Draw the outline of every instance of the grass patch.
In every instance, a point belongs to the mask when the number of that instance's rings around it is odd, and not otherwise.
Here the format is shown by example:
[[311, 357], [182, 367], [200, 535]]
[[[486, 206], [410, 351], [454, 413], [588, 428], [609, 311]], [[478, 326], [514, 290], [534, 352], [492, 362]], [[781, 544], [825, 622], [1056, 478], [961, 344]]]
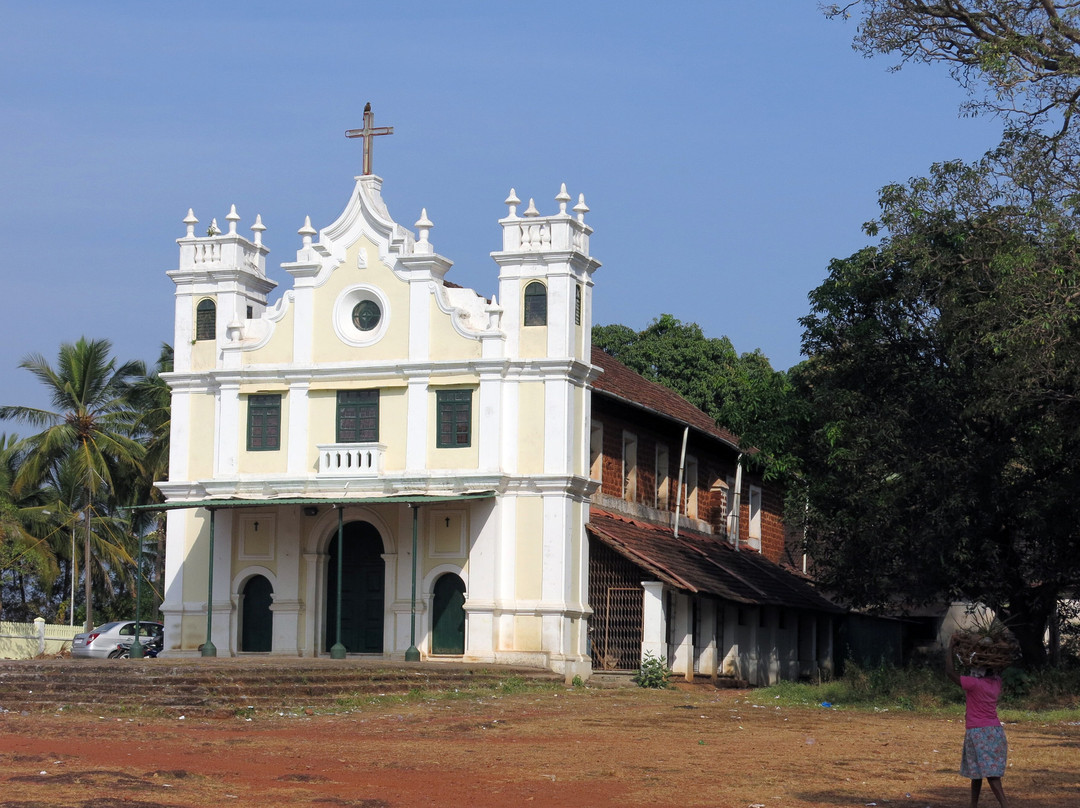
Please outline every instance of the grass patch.
[[495, 682], [484, 684], [464, 684], [451, 688], [435, 688], [413, 687], [406, 692], [373, 694], [355, 694], [339, 697], [335, 702], [338, 707], [349, 709], [359, 709], [363, 707], [474, 699], [499, 695], [508, 695], [528, 693], [546, 693], [566, 690], [561, 682], [545, 680], [536, 680], [515, 675], [511, 675]]
[[[842, 709], [887, 710], [963, 713], [964, 692], [947, 679], [942, 670], [923, 666], [900, 668], [885, 666], [865, 670], [848, 661], [844, 676], [816, 684], [786, 681], [755, 691], [752, 697], [754, 702], [800, 706], [818, 706], [825, 704]], [[1077, 720], [1080, 716], [1080, 670], [1059, 669], [1031, 672], [1010, 669], [1004, 674], [1005, 685], [998, 711], [1003, 720]]]

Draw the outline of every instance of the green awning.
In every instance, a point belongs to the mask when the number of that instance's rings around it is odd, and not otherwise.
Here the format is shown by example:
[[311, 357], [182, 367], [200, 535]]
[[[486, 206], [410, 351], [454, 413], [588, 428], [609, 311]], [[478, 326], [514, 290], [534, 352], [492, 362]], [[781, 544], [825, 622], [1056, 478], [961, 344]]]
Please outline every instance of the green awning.
[[223, 497], [198, 500], [177, 501], [155, 504], [130, 506], [125, 510], [171, 510], [196, 508], [215, 509], [224, 509], [286, 505], [307, 506], [311, 505], [394, 504], [413, 504], [418, 505], [475, 500], [493, 498], [496, 492], [488, 490], [484, 491], [442, 495], [411, 494], [341, 497], [293, 497], [261, 498]]

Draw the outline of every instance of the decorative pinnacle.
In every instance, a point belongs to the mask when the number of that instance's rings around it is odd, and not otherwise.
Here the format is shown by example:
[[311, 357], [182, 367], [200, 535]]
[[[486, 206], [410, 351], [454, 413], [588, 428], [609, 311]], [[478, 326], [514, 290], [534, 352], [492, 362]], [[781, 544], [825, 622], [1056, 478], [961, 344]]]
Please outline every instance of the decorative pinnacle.
[[194, 237], [194, 226], [200, 221], [194, 216], [193, 209], [189, 208], [187, 215], [183, 221], [187, 228], [186, 236], [189, 238]]
[[561, 183], [561, 188], [559, 193], [555, 198], [559, 205], [559, 215], [566, 215], [566, 207], [571, 198], [567, 191], [565, 183]]
[[584, 217], [586, 212], [587, 212], [591, 209], [586, 205], [583, 192], [579, 196], [578, 202], [573, 209], [577, 214], [577, 221], [584, 223]]
[[310, 216], [306, 216], [303, 227], [298, 230], [298, 232], [303, 238], [303, 248], [309, 248], [312, 243], [312, 238], [317, 232], [310, 223]]
[[242, 218], [237, 214], [235, 204], [232, 204], [230, 211], [226, 218], [229, 223], [229, 235], [235, 235], [236, 233], [237, 222]]
[[419, 234], [419, 239], [420, 243], [427, 244], [429, 239], [429, 230], [433, 227], [433, 223], [427, 218], [426, 208], [422, 208], [421, 218], [413, 225], [418, 228]]
[[523, 216], [528, 217], [536, 217], [540, 215], [538, 211], [535, 206], [534, 199], [530, 197], [528, 208], [524, 211]]
[[511, 188], [508, 196], [504, 203], [509, 206], [508, 218], [512, 218], [516, 217], [517, 206], [520, 205], [521, 200], [516, 195], [515, 189]]
[[222, 234], [217, 224], [216, 218], [217, 217], [213, 218], [209, 227], [207, 231], [207, 236], [214, 236]]
[[260, 214], [257, 214], [255, 222], [250, 229], [254, 232], [254, 242], [256, 246], [261, 246], [262, 242], [262, 232], [266, 230], [265, 226], [262, 222]]

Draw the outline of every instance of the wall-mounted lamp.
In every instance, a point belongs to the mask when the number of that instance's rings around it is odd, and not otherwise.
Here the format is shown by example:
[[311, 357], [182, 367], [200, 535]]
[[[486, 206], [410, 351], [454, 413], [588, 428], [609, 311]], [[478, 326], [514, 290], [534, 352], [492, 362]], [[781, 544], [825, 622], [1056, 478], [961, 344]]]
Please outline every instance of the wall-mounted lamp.
[[254, 532], [258, 532], [259, 523], [258, 521], [254, 521], [253, 525], [254, 529]]
[[318, 508], [315, 506], [304, 506], [303, 511], [304, 515], [310, 517], [316, 516], [318, 513]]
[[445, 519], [445, 526], [448, 528], [450, 525], [450, 519], [451, 518], [447, 517]]

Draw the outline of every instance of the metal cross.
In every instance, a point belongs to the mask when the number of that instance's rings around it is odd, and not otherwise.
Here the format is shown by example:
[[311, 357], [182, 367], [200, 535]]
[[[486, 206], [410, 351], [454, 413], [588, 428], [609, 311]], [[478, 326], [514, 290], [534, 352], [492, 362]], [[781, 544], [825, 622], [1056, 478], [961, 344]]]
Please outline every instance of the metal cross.
[[346, 138], [363, 138], [363, 175], [372, 175], [372, 164], [373, 136], [393, 134], [393, 127], [374, 127], [370, 101], [364, 107], [364, 126], [360, 129], [346, 130]]

